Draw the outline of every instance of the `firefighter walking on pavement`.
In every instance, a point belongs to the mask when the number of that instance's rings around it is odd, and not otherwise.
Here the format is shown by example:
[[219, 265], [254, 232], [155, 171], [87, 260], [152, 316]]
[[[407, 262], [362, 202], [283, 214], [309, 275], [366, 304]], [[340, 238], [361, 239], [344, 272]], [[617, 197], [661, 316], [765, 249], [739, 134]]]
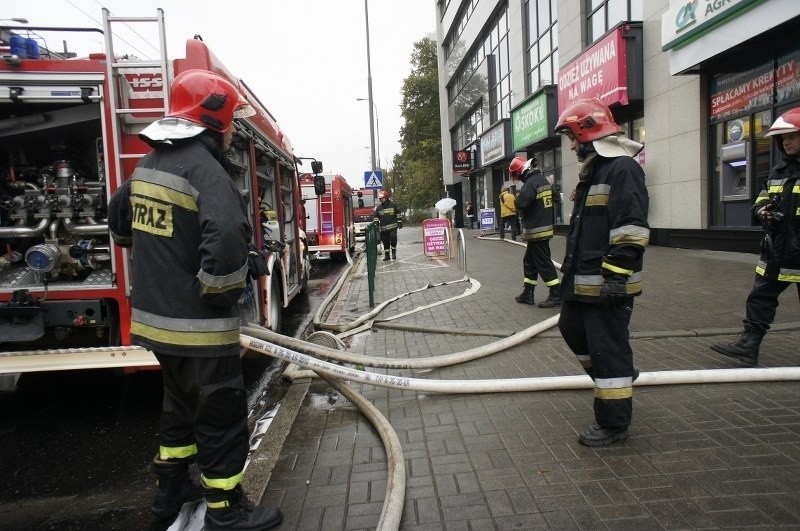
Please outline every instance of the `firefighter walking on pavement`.
[[[140, 132], [141, 138], [155, 148], [138, 163], [133, 175], [115, 192], [109, 203], [109, 226], [116, 244], [132, 248], [131, 302], [132, 306], [131, 342], [153, 351], [161, 366], [164, 393], [158, 436], [159, 450], [152, 463], [158, 487], [151, 510], [158, 519], [173, 518], [185, 502], [206, 498], [205, 529], [270, 529], [282, 523], [281, 510], [267, 506], [252, 507], [240, 486], [249, 450], [248, 412], [239, 345], [239, 300], [249, 275], [254, 278], [266, 274], [266, 263], [251, 243], [251, 231], [242, 196], [222, 164], [233, 137], [233, 117], [250, 115], [254, 112], [236, 88], [224, 78], [205, 70], [188, 70], [176, 76], [171, 86], [169, 113]], [[195, 463], [199, 469], [202, 486], [190, 479], [189, 464]]]
[[509, 172], [512, 179], [523, 181], [522, 186], [516, 200], [517, 211], [520, 215], [522, 231], [521, 237], [526, 243], [526, 251], [523, 259], [524, 281], [523, 292], [514, 299], [518, 302], [525, 304], [535, 304], [534, 293], [537, 282], [537, 277], [541, 276], [544, 283], [549, 289], [548, 297], [537, 305], [541, 308], [552, 308], [560, 305], [560, 282], [556, 268], [552, 261], [549, 243], [554, 233], [554, 212], [552, 198], [552, 185], [538, 168], [536, 157], [526, 160], [521, 157], [516, 157], [509, 166]]
[[754, 284], [747, 298], [744, 328], [738, 340], [728, 344], [716, 343], [711, 346], [713, 350], [740, 361], [747, 366], [757, 366], [761, 341], [775, 319], [779, 295], [794, 284], [800, 297], [800, 182], [800, 107], [787, 110], [773, 124], [765, 136], [772, 136], [776, 147], [783, 159], [774, 166], [750, 211], [762, 222], [764, 229], [761, 253], [756, 269]]
[[561, 307], [559, 329], [564, 339], [594, 382], [594, 422], [579, 435], [578, 441], [585, 446], [604, 446], [627, 438], [632, 417], [633, 382], [636, 374], [629, 337], [629, 325], [632, 314], [634, 297], [642, 293], [641, 274], [645, 248], [649, 241], [648, 207], [649, 202], [643, 169], [633, 158], [644, 146], [623, 136], [608, 107], [598, 99], [575, 101], [563, 111], [554, 130], [566, 136], [578, 160], [578, 181], [562, 268]]
[[399, 210], [396, 204], [390, 198], [390, 193], [386, 190], [380, 190], [378, 193], [379, 205], [376, 207], [374, 215], [374, 222], [378, 223], [384, 254], [383, 262], [392, 259], [396, 259], [397, 233], [400, 223]]

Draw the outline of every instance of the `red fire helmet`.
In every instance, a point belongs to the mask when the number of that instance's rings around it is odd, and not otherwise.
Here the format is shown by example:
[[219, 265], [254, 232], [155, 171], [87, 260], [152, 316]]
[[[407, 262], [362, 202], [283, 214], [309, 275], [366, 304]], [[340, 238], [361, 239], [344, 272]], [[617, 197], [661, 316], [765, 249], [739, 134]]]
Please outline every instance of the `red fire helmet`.
[[561, 114], [555, 128], [555, 133], [564, 133], [569, 131], [578, 142], [587, 143], [607, 136], [623, 133], [615, 121], [608, 107], [597, 98], [580, 100], [569, 105]]
[[177, 75], [173, 81], [170, 91], [170, 108], [167, 117], [181, 118], [215, 131], [223, 133], [230, 129], [234, 117], [242, 117], [254, 115], [254, 111], [237, 89], [229, 82], [217, 74], [204, 70], [195, 69], [185, 71]]

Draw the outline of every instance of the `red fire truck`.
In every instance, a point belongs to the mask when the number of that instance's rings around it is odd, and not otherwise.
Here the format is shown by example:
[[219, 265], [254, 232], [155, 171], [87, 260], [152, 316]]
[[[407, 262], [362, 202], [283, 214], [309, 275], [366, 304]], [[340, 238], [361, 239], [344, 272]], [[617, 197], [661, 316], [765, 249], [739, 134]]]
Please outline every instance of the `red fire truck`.
[[306, 213], [306, 225], [305, 229], [309, 253], [329, 252], [332, 260], [344, 260], [348, 251], [352, 253], [355, 249], [355, 233], [351, 205], [352, 189], [342, 175], [325, 175], [325, 193], [317, 196], [315, 192], [314, 183], [315, 176], [310, 174], [300, 174], [301, 191]]
[[[163, 11], [159, 9], [156, 17], [114, 18], [103, 8], [104, 52], [73, 59], [39, 46], [39, 58], [25, 58], [0, 45], [0, 307], [0, 388], [13, 388], [21, 372], [110, 367], [129, 369], [158, 365], [150, 352], [130, 344], [129, 251], [116, 246], [109, 236], [106, 214], [107, 201], [149, 148], [136, 134], [166, 112], [171, 78], [184, 70], [200, 68], [218, 73], [237, 86], [258, 114], [236, 121], [233, 144], [227, 155], [230, 174], [246, 199], [255, 244], [266, 251], [270, 275], [249, 283], [241, 300], [243, 320], [279, 330], [282, 310], [306, 288], [309, 263], [300, 225], [301, 196], [293, 148], [269, 111], [239, 78], [228, 71], [201, 39], [187, 40], [184, 58], [168, 59], [165, 50]], [[160, 34], [160, 59], [147, 61], [115, 55], [113, 25], [146, 22]], [[0, 29], [0, 40], [7, 42], [16, 28]], [[52, 32], [53, 28], [23, 27], [21, 32]], [[67, 38], [79, 29], [70, 27]]]

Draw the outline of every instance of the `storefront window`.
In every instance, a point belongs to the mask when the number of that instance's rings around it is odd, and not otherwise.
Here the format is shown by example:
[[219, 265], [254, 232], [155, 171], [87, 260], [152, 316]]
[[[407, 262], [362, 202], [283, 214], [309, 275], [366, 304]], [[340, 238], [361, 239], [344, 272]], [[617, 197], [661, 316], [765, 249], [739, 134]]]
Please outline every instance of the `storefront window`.
[[587, 14], [587, 43], [590, 44], [594, 42], [604, 35], [607, 31], [623, 21], [641, 21], [643, 18], [643, 0], [586, 0]]

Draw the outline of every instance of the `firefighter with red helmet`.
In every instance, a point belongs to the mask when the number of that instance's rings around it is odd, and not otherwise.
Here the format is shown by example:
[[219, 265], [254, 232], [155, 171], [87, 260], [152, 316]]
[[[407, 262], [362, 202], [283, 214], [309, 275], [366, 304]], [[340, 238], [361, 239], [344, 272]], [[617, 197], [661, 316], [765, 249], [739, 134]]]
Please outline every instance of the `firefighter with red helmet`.
[[388, 190], [380, 190], [378, 193], [379, 204], [376, 206], [374, 214], [374, 222], [378, 224], [384, 253], [383, 261], [388, 261], [391, 259], [396, 259], [397, 235], [397, 231], [400, 226], [400, 210], [390, 198], [390, 194]]
[[782, 160], [773, 167], [752, 207], [752, 214], [762, 222], [764, 230], [760, 258], [756, 266], [754, 283], [746, 302], [746, 314], [743, 331], [737, 340], [729, 344], [719, 343], [711, 345], [713, 350], [738, 360], [748, 366], [757, 366], [761, 341], [774, 320], [778, 305], [778, 297], [785, 289], [794, 284], [800, 297], [800, 181], [800, 106], [784, 112], [772, 125], [765, 135], [773, 137], [775, 145], [782, 155]]
[[[189, 70], [176, 75], [170, 90], [169, 114], [144, 129], [139, 136], [155, 149], [141, 159], [132, 175], [115, 193], [109, 203], [109, 225], [116, 244], [132, 247], [132, 343], [151, 349], [161, 365], [164, 393], [159, 430], [159, 450], [152, 464], [159, 485], [151, 510], [158, 519], [175, 516], [184, 502], [206, 497], [205, 529], [269, 529], [281, 523], [282, 515], [278, 508], [263, 506], [253, 508], [245, 498], [240, 484], [249, 449], [246, 397], [240, 358], [238, 300], [250, 276], [266, 273], [266, 264], [249, 253], [251, 231], [240, 192], [221, 164], [233, 137], [233, 118], [254, 113], [236, 86], [216, 74], [202, 70]], [[196, 462], [203, 487], [190, 480], [189, 463]]]
[[633, 158], [644, 146], [623, 136], [608, 107], [596, 98], [573, 102], [560, 114], [555, 131], [566, 136], [578, 160], [578, 181], [562, 268], [561, 307], [559, 329], [566, 342], [594, 382], [594, 408], [595, 422], [579, 435], [579, 443], [589, 446], [602, 446], [628, 438], [632, 414], [632, 388], [635, 372], [628, 328], [633, 309], [633, 298], [641, 293], [641, 275], [644, 250], [649, 241], [648, 198], [643, 169]]
[[523, 157], [516, 157], [511, 163], [509, 169], [512, 178], [524, 182], [516, 199], [517, 210], [520, 215], [522, 228], [521, 235], [526, 244], [526, 251], [523, 259], [524, 285], [522, 293], [515, 298], [517, 302], [525, 304], [535, 304], [534, 293], [537, 282], [537, 277], [541, 276], [544, 283], [549, 289], [548, 297], [537, 305], [542, 308], [552, 308], [560, 305], [560, 281], [551, 257], [549, 242], [554, 233], [554, 211], [552, 199], [552, 185], [539, 169], [535, 156], [518, 166]]

